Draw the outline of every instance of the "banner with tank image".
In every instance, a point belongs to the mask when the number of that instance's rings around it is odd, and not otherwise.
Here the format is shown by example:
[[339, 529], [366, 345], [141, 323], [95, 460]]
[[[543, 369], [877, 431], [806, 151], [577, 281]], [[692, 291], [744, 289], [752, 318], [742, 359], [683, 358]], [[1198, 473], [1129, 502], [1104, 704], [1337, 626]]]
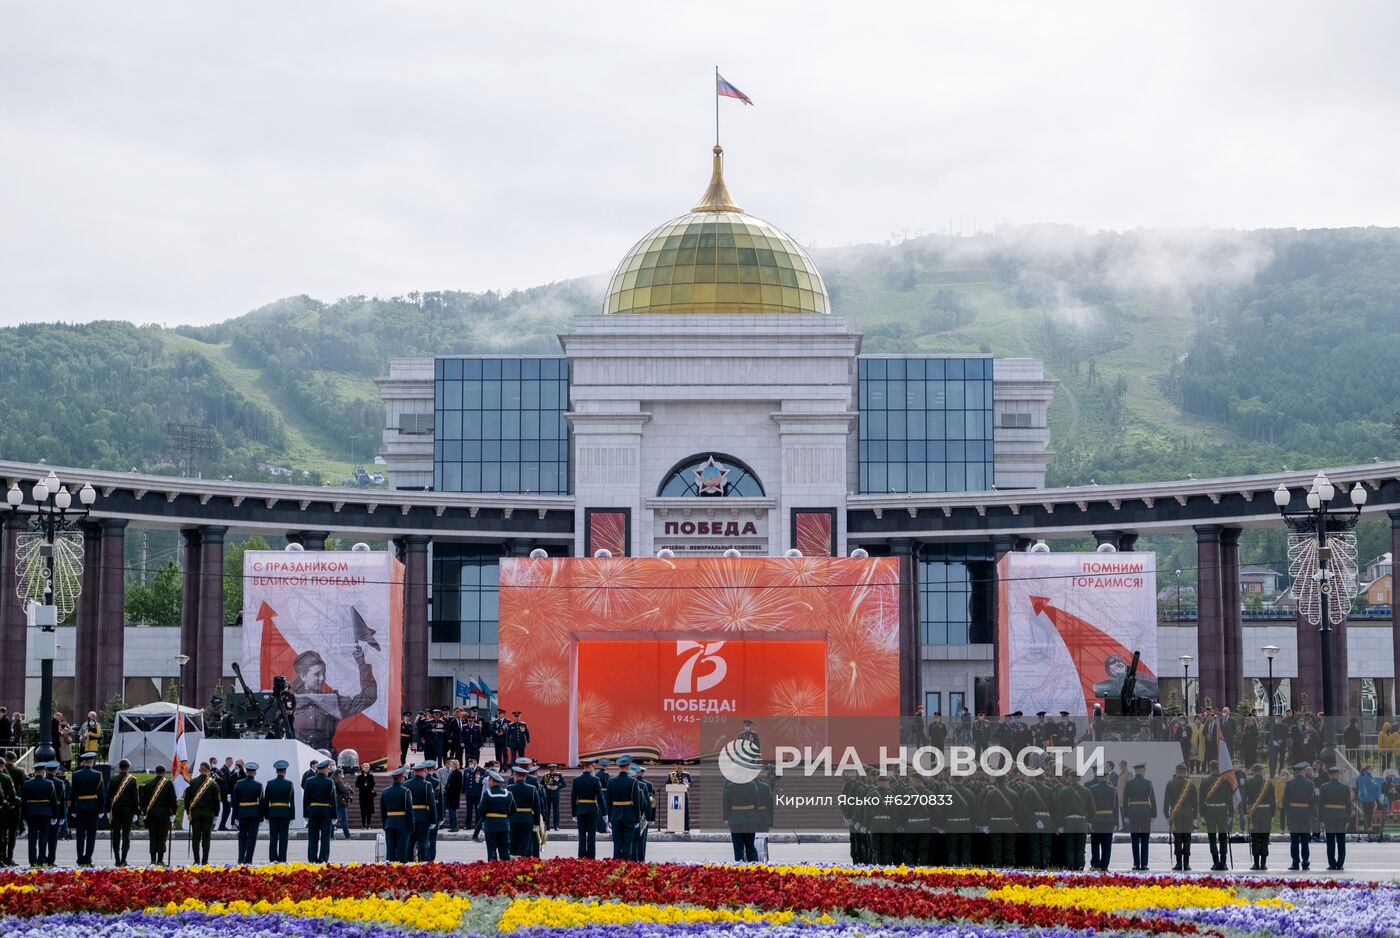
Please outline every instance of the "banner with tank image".
[[1090, 716], [1096, 703], [1118, 700], [1135, 652], [1141, 654], [1132, 687], [1137, 698], [1157, 698], [1157, 629], [1155, 552], [1011, 552], [998, 561], [998, 621], [997, 644], [1000, 711]]
[[248, 551], [244, 558], [244, 638], [240, 670], [254, 690], [270, 691], [280, 676], [294, 697], [293, 728], [296, 739], [316, 749], [334, 753], [353, 749], [364, 762], [397, 755], [397, 705], [401, 695], [403, 565], [386, 551]]

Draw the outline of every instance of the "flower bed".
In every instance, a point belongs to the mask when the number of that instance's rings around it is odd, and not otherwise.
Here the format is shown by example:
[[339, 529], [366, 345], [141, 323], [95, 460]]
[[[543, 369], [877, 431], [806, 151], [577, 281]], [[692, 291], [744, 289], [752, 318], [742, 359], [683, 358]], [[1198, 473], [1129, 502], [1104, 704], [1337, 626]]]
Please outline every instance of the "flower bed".
[[1197, 877], [1013, 873], [982, 870], [776, 866], [723, 866], [522, 859], [503, 863], [313, 866], [0, 872], [0, 935], [13, 936], [112, 934], [199, 938], [212, 934], [338, 938], [402, 938], [407, 934], [510, 934], [519, 938], [654, 938], [705, 933], [744, 938], [896, 938], [1010, 938], [1156, 934], [1330, 938], [1345, 935], [1400, 936], [1400, 886], [1331, 881], [1319, 882]]

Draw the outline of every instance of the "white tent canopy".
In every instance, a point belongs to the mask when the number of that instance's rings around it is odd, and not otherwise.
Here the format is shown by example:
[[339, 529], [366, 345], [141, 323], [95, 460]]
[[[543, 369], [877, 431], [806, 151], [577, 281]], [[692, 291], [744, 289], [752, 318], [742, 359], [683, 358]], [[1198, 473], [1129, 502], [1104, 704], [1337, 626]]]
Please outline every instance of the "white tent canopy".
[[186, 745], [186, 752], [193, 757], [204, 737], [204, 718], [203, 711], [166, 702], [157, 702], [117, 713], [107, 761], [114, 765], [124, 758], [130, 760], [133, 772], [152, 772], [157, 765], [171, 766], [175, 736], [175, 716], [177, 711], [184, 714]]

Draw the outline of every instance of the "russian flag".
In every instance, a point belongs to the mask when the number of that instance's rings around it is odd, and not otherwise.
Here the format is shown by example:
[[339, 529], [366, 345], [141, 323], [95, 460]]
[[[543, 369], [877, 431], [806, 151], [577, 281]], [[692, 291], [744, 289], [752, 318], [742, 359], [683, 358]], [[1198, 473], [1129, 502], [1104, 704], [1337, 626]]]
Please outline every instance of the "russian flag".
[[742, 101], [747, 105], [753, 105], [752, 101], [749, 97], [726, 80], [716, 71], [716, 92], [718, 96], [725, 96], [738, 99]]

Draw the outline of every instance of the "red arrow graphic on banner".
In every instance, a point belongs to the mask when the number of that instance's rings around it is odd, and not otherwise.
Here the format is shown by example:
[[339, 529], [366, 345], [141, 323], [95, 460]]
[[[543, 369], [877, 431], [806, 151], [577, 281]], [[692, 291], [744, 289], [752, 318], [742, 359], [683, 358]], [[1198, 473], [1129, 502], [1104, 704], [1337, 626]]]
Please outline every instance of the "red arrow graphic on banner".
[[280, 674], [285, 676], [290, 674], [297, 654], [274, 624], [278, 613], [265, 600], [261, 602], [256, 618], [262, 625], [260, 649], [260, 682], [263, 689], [271, 688], [274, 676]]
[[[1053, 605], [1048, 597], [1031, 595], [1030, 599], [1035, 614], [1045, 616], [1055, 627], [1074, 661], [1086, 702], [1090, 710], [1095, 701], [1094, 684], [1110, 677], [1105, 664], [1111, 656], [1119, 656], [1126, 667], [1132, 660], [1132, 652], [1115, 639], [1096, 626]], [[1139, 662], [1138, 675], [1156, 678], [1150, 669]]]

